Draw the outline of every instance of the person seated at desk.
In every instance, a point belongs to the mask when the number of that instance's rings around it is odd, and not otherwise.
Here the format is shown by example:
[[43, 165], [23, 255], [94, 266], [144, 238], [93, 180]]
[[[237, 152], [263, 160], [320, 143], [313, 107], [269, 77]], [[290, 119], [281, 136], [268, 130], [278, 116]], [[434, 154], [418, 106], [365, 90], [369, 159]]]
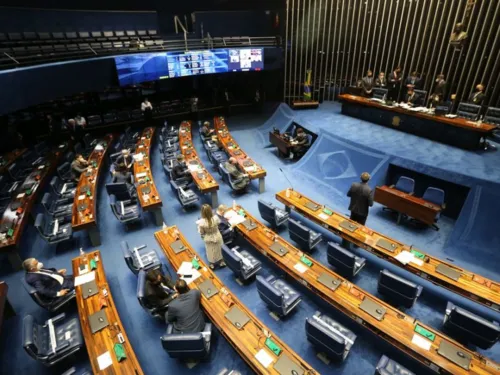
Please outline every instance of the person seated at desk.
[[28, 258], [21, 264], [26, 272], [25, 279], [27, 283], [37, 290], [38, 293], [48, 298], [53, 298], [62, 297], [74, 289], [74, 280], [73, 275], [66, 275], [66, 269], [57, 270], [54, 268], [43, 268], [43, 263], [34, 258]]
[[233, 156], [225, 162], [224, 167], [232, 177], [234, 185], [235, 185], [235, 189], [240, 190], [247, 186], [250, 182], [248, 175], [240, 171], [237, 161]]
[[190, 171], [185, 162], [184, 156], [182, 154], [178, 154], [176, 158], [176, 162], [172, 170], [172, 177], [174, 181], [180, 179], [185, 179], [189, 182], [188, 183], [192, 182], [192, 176]]
[[203, 137], [207, 138], [211, 137], [214, 133], [215, 131], [214, 129], [210, 129], [210, 123], [207, 121], [205, 121], [201, 129], [200, 130]]
[[431, 94], [430, 101], [431, 106], [436, 106], [440, 104], [445, 100], [447, 86], [444, 75], [442, 73], [437, 76], [436, 80], [436, 84], [434, 87], [433, 93]]
[[387, 87], [387, 80], [384, 72], [380, 72], [378, 76], [375, 81], [375, 85], [376, 87], [385, 88]]
[[406, 78], [405, 84], [407, 88], [420, 89], [421, 81], [418, 77], [417, 72], [415, 71], [413, 71], [407, 79]]
[[121, 155], [119, 155], [116, 159], [114, 163], [115, 169], [125, 168], [128, 171], [130, 171], [132, 167], [133, 163], [133, 159], [130, 153], [130, 149], [124, 149], [121, 151]]
[[177, 298], [170, 302], [168, 310], [165, 315], [165, 320], [169, 323], [173, 323], [173, 333], [194, 333], [203, 331], [205, 324], [205, 319], [200, 307], [201, 292], [197, 289], [190, 290], [185, 280], [179, 279], [175, 284], [175, 289], [178, 294]]
[[158, 269], [154, 269], [149, 271], [146, 275], [145, 292], [145, 298], [149, 305], [156, 308], [161, 309], [167, 309], [171, 301], [173, 301], [177, 296], [175, 289], [175, 285], [170, 278], [162, 274]]
[[366, 97], [371, 97], [374, 84], [373, 76], [373, 72], [369, 69], [366, 76], [362, 78], [362, 85], [363, 95]]
[[294, 159], [294, 156], [304, 154], [308, 147], [309, 147], [307, 134], [306, 134], [302, 128], [298, 128], [297, 130], [297, 134], [296, 136], [291, 143], [293, 145], [292, 150], [290, 154], [290, 159]]
[[87, 170], [87, 169], [89, 165], [87, 160], [85, 160], [81, 154], [78, 154], [71, 164], [71, 168], [73, 176], [74, 181], [78, 183], [80, 178], [81, 173], [82, 173]]
[[476, 87], [476, 91], [475, 91], [469, 96], [468, 101], [471, 103], [478, 105], [482, 105], [483, 101], [485, 100], [486, 96], [484, 93], [484, 85], [480, 83]]
[[415, 106], [416, 103], [419, 98], [412, 87], [409, 87], [407, 92], [406, 99], [405, 103], [410, 106], [412, 107]]

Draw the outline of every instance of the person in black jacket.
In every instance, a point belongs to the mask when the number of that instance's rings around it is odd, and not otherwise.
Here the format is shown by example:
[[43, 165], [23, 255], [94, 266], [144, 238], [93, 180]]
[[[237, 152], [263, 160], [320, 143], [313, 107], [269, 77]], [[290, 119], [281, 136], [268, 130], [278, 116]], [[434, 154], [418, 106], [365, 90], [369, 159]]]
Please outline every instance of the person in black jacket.
[[307, 135], [302, 128], [299, 128], [298, 127], [296, 137], [293, 139], [292, 146], [293, 144], [292, 151], [290, 154], [290, 159], [292, 159], [296, 156], [300, 156], [304, 154], [307, 150], [309, 146], [308, 142], [309, 143]]
[[473, 92], [469, 97], [468, 101], [471, 103], [478, 105], [482, 105], [482, 104], [486, 97], [484, 93], [484, 85], [480, 83], [476, 87], [476, 91]]
[[178, 293], [178, 297], [170, 303], [167, 313], [165, 315], [166, 321], [173, 324], [173, 333], [194, 333], [203, 331], [205, 324], [205, 319], [200, 307], [201, 292], [197, 289], [190, 290], [185, 280], [180, 279], [175, 283], [175, 288]]
[[416, 105], [417, 101], [419, 98], [412, 87], [409, 87], [407, 93], [405, 101], [408, 105], [413, 107], [414, 106]]
[[434, 87], [433, 92], [430, 98], [432, 104], [436, 106], [443, 102], [446, 98], [447, 83], [446, 83], [444, 75], [442, 73], [437, 76], [435, 83], [436, 82], [435, 86]]
[[388, 80], [388, 95], [391, 100], [396, 101], [398, 100], [399, 95], [399, 91], [402, 78], [401, 74], [401, 67], [397, 66], [389, 75]]
[[372, 190], [368, 184], [368, 182], [370, 179], [370, 174], [366, 172], [361, 174], [361, 182], [356, 182], [352, 184], [347, 194], [350, 199], [349, 209], [351, 212], [350, 218], [355, 221], [363, 225], [366, 223], [367, 218], [369, 210], [369, 207], [373, 206], [373, 199]]
[[74, 289], [74, 279], [72, 275], [66, 275], [66, 269], [57, 270], [53, 268], [48, 269], [43, 267], [43, 263], [34, 258], [28, 258], [22, 263], [23, 267], [26, 272], [25, 279], [27, 283], [37, 290], [38, 293], [46, 298], [53, 299], [64, 296], [65, 295]]
[[415, 71], [414, 70], [406, 80], [405, 83], [407, 88], [420, 89], [421, 81], [418, 77], [418, 73]]
[[184, 156], [182, 154], [178, 154], [176, 158], [176, 162], [172, 170], [172, 177], [174, 181], [182, 178], [183, 179], [187, 179], [188, 183], [192, 182], [192, 177], [191, 173], [184, 160]]
[[145, 294], [145, 298], [148, 304], [153, 307], [160, 309], [167, 309], [169, 304], [177, 295], [175, 291], [175, 285], [170, 278], [162, 274], [158, 269], [154, 269], [149, 271], [146, 275]]

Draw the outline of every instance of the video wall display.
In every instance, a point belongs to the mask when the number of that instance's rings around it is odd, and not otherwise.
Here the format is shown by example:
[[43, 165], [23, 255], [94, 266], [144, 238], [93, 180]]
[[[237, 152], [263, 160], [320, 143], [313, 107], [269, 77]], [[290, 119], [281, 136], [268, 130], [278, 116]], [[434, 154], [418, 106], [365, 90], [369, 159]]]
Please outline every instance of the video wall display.
[[143, 82], [156, 80], [205, 74], [221, 73], [239, 71], [256, 71], [264, 69], [264, 48], [242, 48], [240, 49], [228, 49], [206, 50], [183, 52], [171, 52], [147, 53], [132, 55], [127, 55], [115, 57], [115, 61], [119, 82], [121, 86], [137, 84]]

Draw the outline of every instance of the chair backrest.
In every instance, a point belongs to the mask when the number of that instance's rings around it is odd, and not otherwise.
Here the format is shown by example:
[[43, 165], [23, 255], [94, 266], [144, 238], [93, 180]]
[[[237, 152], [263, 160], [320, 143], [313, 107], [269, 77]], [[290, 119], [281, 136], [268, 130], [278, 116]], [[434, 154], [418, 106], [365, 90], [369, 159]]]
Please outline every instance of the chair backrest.
[[230, 175], [226, 168], [225, 169], [224, 162], [223, 162], [219, 164], [219, 171], [222, 173], [220, 173], [224, 181], [225, 182], [230, 185], [231, 183]]
[[345, 266], [345, 268], [352, 269], [355, 267], [355, 255], [338, 244], [333, 242], [328, 242], [327, 252], [328, 258], [329, 263], [335, 263], [332, 265], [339, 266]]
[[126, 200], [131, 198], [130, 195], [128, 188], [126, 183], [122, 182], [118, 182], [116, 183], [110, 183], [106, 184], [106, 190], [109, 196], [114, 195], [115, 195], [116, 199], [119, 200]]
[[84, 153], [84, 149], [81, 143], [76, 143], [74, 146], [74, 150], [76, 154], [80, 154]]
[[238, 275], [241, 274], [242, 268], [242, 263], [241, 259], [234, 254], [233, 250], [224, 244], [222, 246], [222, 255], [226, 263], [231, 270]]
[[[43, 348], [42, 343], [44, 341], [47, 341], [47, 337], [43, 340], [43, 328], [38, 325], [34, 319], [33, 315], [26, 315], [23, 320], [23, 346], [25, 350], [30, 356], [36, 360], [40, 359], [38, 354], [44, 352], [46, 348]], [[45, 346], [48, 345], [50, 341], [45, 344]]]
[[388, 89], [384, 88], [376, 87], [374, 87], [372, 91], [373, 93], [373, 98], [383, 100], [385, 96], [386, 99], [388, 94]]
[[329, 329], [325, 326], [312, 317], [306, 318], [305, 326], [306, 334], [310, 342], [315, 343], [320, 343], [322, 348], [329, 347], [327, 348], [331, 351], [330, 355], [334, 355], [338, 358], [342, 357], [345, 350], [347, 342], [343, 337], [337, 334], [332, 330]]
[[414, 179], [408, 177], [402, 176], [400, 176], [395, 186], [396, 189], [398, 190], [409, 194], [414, 192], [415, 183]]
[[457, 116], [460, 117], [475, 121], [479, 118], [480, 113], [481, 109], [481, 105], [478, 105], [470, 103], [460, 102], [457, 111]]
[[36, 289], [27, 282], [24, 276], [21, 279], [22, 284], [27, 293], [28, 293], [34, 302], [36, 303], [40, 306], [47, 309], [49, 308], [52, 301], [47, 299], [38, 293]]
[[137, 288], [136, 292], [139, 303], [149, 314], [153, 314], [154, 307], [149, 305], [149, 304], [146, 298], [146, 279], [147, 271], [143, 270], [140, 270], [137, 275]]
[[202, 356], [207, 353], [207, 348], [202, 333], [188, 333], [184, 334], [166, 334], [161, 337], [162, 348], [173, 358], [193, 358]]
[[14, 162], [8, 167], [8, 171], [11, 176], [12, 177], [14, 178], [19, 169], [18, 168], [17, 164]]
[[412, 299], [416, 298], [418, 293], [419, 289], [418, 285], [414, 283], [396, 275], [392, 273], [387, 270], [380, 271], [379, 279], [378, 283], [392, 290], [403, 297], [403, 298]]
[[[51, 187], [54, 192], [59, 192], [60, 182], [60, 180], [58, 176], [53, 176], [53, 177], [49, 183]], [[1, 185], [1, 181], [0, 183]]]
[[426, 101], [427, 93], [428, 92], [424, 90], [420, 90], [414, 89], [416, 96], [417, 94], [417, 99], [415, 103], [416, 106], [424, 106]]
[[124, 257], [126, 263], [130, 270], [135, 274], [137, 273], [139, 269], [135, 265], [133, 259], [132, 254], [127, 241], [121, 241], [120, 246], [121, 244], [122, 253]]
[[66, 162], [57, 168], [57, 171], [60, 176], [61, 176], [71, 171], [71, 164], [68, 162]]
[[261, 297], [271, 308], [281, 310], [283, 306], [284, 296], [282, 292], [277, 289], [269, 282], [263, 277], [257, 274], [256, 279], [258, 292]]
[[310, 235], [310, 230], [299, 222], [292, 219], [288, 219], [288, 225], [290, 236], [291, 239], [299, 244], [303, 246], [307, 246], [309, 245]]
[[421, 197], [425, 200], [435, 204], [441, 207], [444, 203], [445, 194], [443, 190], [433, 187], [428, 187], [424, 193], [423, 197]]
[[274, 206], [272, 204], [259, 199], [258, 202], [258, 207], [261, 217], [265, 220], [273, 224], [275, 224], [276, 223], [275, 210]]
[[41, 201], [42, 206], [46, 209], [47, 212], [50, 212], [50, 206], [52, 198], [51, 193], [47, 192], [48, 193], [45, 193]]
[[484, 119], [484, 122], [497, 125], [500, 125], [500, 108], [493, 107], [489, 107], [486, 111]]
[[39, 213], [36, 217], [34, 225], [35, 227], [39, 232], [42, 236], [42, 237], [46, 238], [45, 228], [46, 226], [46, 219], [45, 214], [41, 213]]

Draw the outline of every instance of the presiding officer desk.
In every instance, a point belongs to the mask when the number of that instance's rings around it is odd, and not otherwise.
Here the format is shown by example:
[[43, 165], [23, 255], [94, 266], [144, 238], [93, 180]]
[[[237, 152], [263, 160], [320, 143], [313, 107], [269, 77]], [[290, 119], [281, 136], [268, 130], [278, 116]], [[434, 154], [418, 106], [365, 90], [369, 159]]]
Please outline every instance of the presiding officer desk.
[[[166, 257], [174, 268], [178, 270], [183, 262], [191, 262], [196, 255], [200, 267], [199, 271], [201, 276], [189, 284], [190, 288], [200, 289], [200, 285], [211, 282], [219, 292], [208, 299], [202, 292], [201, 303], [205, 313], [222, 334], [253, 370], [258, 374], [281, 374], [275, 367], [277, 362], [287, 357], [303, 372], [297, 371], [297, 375], [313, 375], [318, 373], [291, 349], [276, 335], [267, 328], [220, 280], [199, 258], [186, 239], [178, 230], [176, 225], [156, 232], [155, 236]], [[239, 329], [225, 316], [233, 308], [237, 308], [249, 317], [249, 322]], [[255, 356], [262, 350], [273, 360], [266, 368]], [[265, 344], [268, 338], [282, 350], [278, 356]], [[179, 251], [172, 246], [175, 243], [179, 245], [179, 241], [185, 247]]]
[[23, 149], [16, 149], [12, 151], [0, 156], [0, 174], [5, 172], [12, 163], [14, 162], [28, 150], [25, 148]]
[[[500, 374], [500, 365], [493, 362], [479, 354], [466, 348], [459, 343], [447, 337], [440, 332], [371, 295], [332, 271], [290, 244], [257, 220], [239, 206], [234, 209], [247, 220], [235, 226], [239, 233], [252, 245], [285, 272], [337, 309], [411, 357], [439, 373], [456, 375], [469, 374]], [[451, 353], [447, 358], [437, 351]], [[249, 223], [253, 225], [251, 229], [245, 226]], [[308, 267], [304, 261], [313, 263]]]
[[422, 112], [413, 111], [399, 107], [386, 105], [380, 102], [371, 100], [368, 98], [347, 94], [342, 94], [337, 97], [342, 103], [342, 114], [362, 119], [366, 121], [375, 123], [434, 140], [467, 149], [478, 149], [480, 145], [480, 138], [489, 135], [497, 126], [485, 123], [482, 124], [461, 118], [450, 118]]
[[106, 135], [103, 139], [98, 141], [96, 147], [89, 156], [88, 162], [91, 169], [82, 173], [78, 182], [75, 194], [72, 212], [72, 225], [73, 231], [88, 230], [90, 240], [93, 246], [99, 246], [101, 243], [99, 229], [97, 223], [96, 199], [93, 198], [96, 197], [97, 186], [102, 168], [104, 164], [106, 153], [113, 139], [113, 135]]
[[136, 155], [141, 155], [142, 160], [135, 160], [133, 167], [134, 169], [134, 179], [137, 185], [137, 193], [140, 204], [144, 211], [150, 211], [153, 215], [156, 225], [159, 226], [164, 222], [161, 209], [162, 205], [162, 201], [154, 182], [151, 169], [150, 161], [151, 145], [155, 129], [154, 127], [149, 127], [144, 129], [136, 145]]
[[[295, 191], [290, 190], [288, 198], [286, 190], [276, 193], [276, 199], [285, 205], [288, 210], [292, 209], [335, 234], [375, 255], [433, 283], [472, 300], [496, 311], [500, 311], [500, 283], [488, 279], [424, 253], [420, 250], [413, 248], [380, 233], [374, 231], [351, 220], [343, 215], [333, 212], [329, 215], [323, 212], [324, 206]], [[403, 252], [409, 253], [411, 260], [404, 264], [397, 258]]]
[[211, 193], [211, 199], [212, 207], [216, 208], [218, 204], [218, 195], [219, 185], [210, 173], [206, 170], [197, 153], [192, 142], [192, 127], [191, 121], [183, 121], [179, 128], [179, 142], [182, 154], [184, 155], [186, 163], [191, 173], [193, 180], [201, 193], [206, 194]]
[[[143, 372], [133, 350], [117, 311], [105, 274], [100, 251], [97, 250], [77, 257], [72, 260], [73, 275], [76, 277], [95, 272], [95, 283], [97, 287], [97, 293], [84, 298], [83, 293], [86, 283], [75, 287], [76, 293], [76, 299], [82, 331], [87, 350], [94, 374], [125, 375], [141, 375]], [[90, 315], [103, 311], [109, 325], [92, 334]], [[97, 358], [103, 355], [108, 356], [108, 362], [112, 362], [108, 367], [101, 369]], [[115, 351], [120, 349], [114, 347], [122, 342], [125, 357], [118, 361]], [[85, 271], [80, 271], [83, 266]]]
[[63, 144], [58, 147], [53, 149], [40, 163], [33, 167], [33, 171], [19, 185], [13, 195], [12, 200], [2, 216], [0, 223], [0, 252], [6, 252], [8, 256], [9, 261], [14, 269], [21, 269], [22, 261], [19, 254], [19, 247], [24, 229], [30, 217], [32, 209], [41, 191], [57, 167], [60, 160], [67, 148], [67, 144]]
[[256, 163], [241, 149], [236, 141], [232, 138], [224, 119], [221, 115], [220, 117], [214, 117], [214, 126], [220, 143], [228, 155], [235, 158], [242, 172], [247, 173], [250, 180], [259, 178], [259, 193], [263, 193], [265, 190], [265, 181], [266, 171]]
[[284, 138], [284, 133], [276, 133], [270, 130], [269, 135], [269, 142], [275, 146], [277, 147], [279, 156], [283, 157], [287, 157], [288, 156], [290, 151], [293, 147], [294, 146], [291, 140], [287, 139]]

